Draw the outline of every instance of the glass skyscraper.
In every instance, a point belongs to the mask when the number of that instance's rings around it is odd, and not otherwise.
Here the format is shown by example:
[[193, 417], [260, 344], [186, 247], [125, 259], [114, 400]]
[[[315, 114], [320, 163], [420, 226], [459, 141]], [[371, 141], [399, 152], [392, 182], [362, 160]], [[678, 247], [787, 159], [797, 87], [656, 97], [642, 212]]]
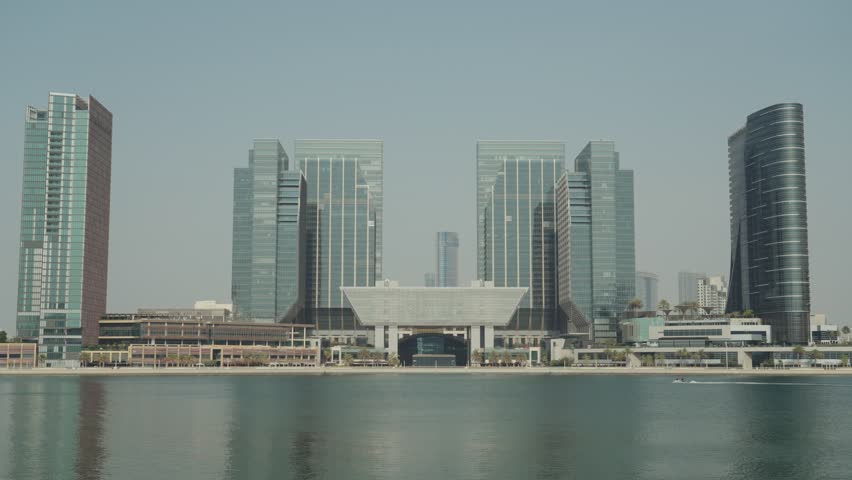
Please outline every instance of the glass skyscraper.
[[306, 227], [304, 206], [306, 202], [306, 181], [299, 171], [288, 171], [288, 157], [277, 139], [256, 139], [249, 153], [249, 168], [235, 168], [234, 177], [233, 250], [232, 255], [232, 295], [236, 317], [243, 321], [268, 322], [293, 322], [300, 316], [304, 302], [305, 288], [304, 256]]
[[619, 158], [613, 141], [591, 141], [575, 159], [575, 171], [567, 174], [570, 203], [570, 256], [571, 300], [592, 324], [590, 339], [597, 343], [612, 343], [617, 341], [618, 321], [629, 300], [635, 296], [635, 244], [633, 171], [620, 169]]
[[435, 282], [437, 287], [458, 287], [458, 253], [459, 241], [457, 232], [437, 232], [436, 237], [436, 265]]
[[731, 270], [727, 308], [729, 312], [751, 310], [771, 326], [774, 339], [780, 343], [803, 344], [809, 340], [810, 291], [803, 113], [802, 105], [797, 103], [783, 103], [770, 106], [749, 115], [744, 126], [729, 137], [730, 210], [731, 222]]
[[636, 271], [636, 297], [642, 301], [643, 309], [647, 311], [655, 311], [658, 303], [658, 287], [659, 279], [658, 275], [650, 272], [646, 272]]
[[557, 266], [555, 202], [556, 182], [563, 173], [565, 160], [564, 145], [558, 142], [524, 142], [480, 141], [477, 145], [477, 171], [478, 271], [480, 280], [493, 281], [496, 287], [529, 287], [515, 315], [506, 329], [539, 335], [549, 334], [558, 330], [556, 270]]
[[309, 321], [316, 324], [318, 329], [332, 335], [338, 332], [342, 335], [352, 334], [357, 328], [354, 315], [345, 302], [340, 286], [374, 286], [377, 278], [381, 278], [381, 203], [383, 180], [383, 143], [375, 140], [297, 140], [295, 144], [296, 160], [307, 180], [307, 285], [306, 308]]
[[98, 322], [106, 309], [110, 198], [112, 114], [93, 97], [85, 99], [73, 94], [50, 93], [46, 110], [29, 106], [26, 113], [17, 310], [17, 335], [26, 341], [38, 341], [39, 355], [44, 355], [49, 366], [76, 365], [82, 345], [96, 345], [98, 340]]

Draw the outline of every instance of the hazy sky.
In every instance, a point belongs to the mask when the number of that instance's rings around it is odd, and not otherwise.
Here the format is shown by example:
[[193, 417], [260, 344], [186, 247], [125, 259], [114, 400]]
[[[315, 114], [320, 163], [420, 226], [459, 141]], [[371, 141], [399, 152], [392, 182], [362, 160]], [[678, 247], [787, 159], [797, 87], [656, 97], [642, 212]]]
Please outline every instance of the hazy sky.
[[564, 140], [571, 160], [589, 139], [615, 139], [623, 168], [635, 169], [637, 268], [661, 274], [661, 296], [676, 301], [676, 271], [686, 269], [727, 274], [729, 259], [727, 136], [743, 124], [748, 113], [773, 103], [795, 100], [804, 103], [808, 183], [813, 310], [847, 324], [845, 299], [852, 263], [847, 192], [852, 178], [850, 116], [852, 111], [851, 2], [496, 2], [312, 2], [216, 6], [211, 2], [24, 2], [0, 4], [1, 113], [0, 118], [0, 328], [14, 329], [25, 105], [45, 106], [49, 90], [94, 95], [114, 113], [109, 292], [109, 311], [120, 312], [142, 307], [188, 306], [196, 299], [230, 300], [232, 168], [245, 165], [253, 137], [279, 137], [290, 155], [295, 138], [380, 138], [385, 144], [385, 275], [407, 285], [421, 285], [424, 272], [432, 270], [435, 230], [460, 231], [461, 281], [472, 280], [475, 269], [475, 143], [477, 139]]

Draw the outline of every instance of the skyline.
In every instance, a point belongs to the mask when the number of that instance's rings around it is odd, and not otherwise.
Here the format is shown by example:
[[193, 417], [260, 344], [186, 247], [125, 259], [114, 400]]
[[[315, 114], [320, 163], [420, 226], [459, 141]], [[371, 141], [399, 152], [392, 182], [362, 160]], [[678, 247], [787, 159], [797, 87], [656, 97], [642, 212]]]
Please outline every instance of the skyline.
[[[293, 75], [285, 78], [295, 94], [282, 94], [279, 107], [287, 106], [293, 117], [282, 118], [277, 109], [254, 111], [261, 99], [283, 92], [268, 81], [246, 93], [235, 76], [203, 85], [200, 74], [181, 69], [176, 61], [193, 50], [185, 38], [181, 55], [167, 55], [162, 66], [149, 58], [138, 65], [160, 66], [156, 77], [133, 78], [106, 60], [91, 59], [95, 72], [72, 69], [67, 78], [37, 74], [24, 80], [9, 77], [5, 100], [8, 107], [0, 120], [4, 200], [0, 212], [5, 225], [19, 225], [23, 147], [23, 112], [27, 104], [40, 105], [47, 91], [72, 91], [97, 97], [113, 110], [115, 130], [108, 311], [188, 305], [200, 298], [230, 299], [230, 206], [233, 168], [240, 165], [251, 139], [261, 136], [280, 137], [289, 154], [296, 138], [381, 138], [385, 146], [385, 277], [416, 286], [432, 263], [431, 235], [440, 229], [460, 232], [460, 285], [475, 277], [475, 141], [482, 139], [517, 140], [559, 139], [573, 153], [592, 138], [612, 138], [636, 177], [636, 268], [660, 274], [660, 298], [676, 299], [676, 272], [688, 269], [726, 274], [730, 256], [727, 199], [727, 138], [747, 114], [774, 103], [799, 100], [805, 107], [813, 310], [843, 325], [844, 274], [852, 267], [843, 247], [851, 226], [831, 221], [844, 215], [838, 193], [851, 172], [849, 162], [830, 162], [852, 150], [842, 113], [852, 106], [843, 86], [850, 78], [849, 68], [836, 63], [850, 34], [834, 28], [808, 32], [801, 45], [781, 38], [772, 48], [791, 50], [798, 69], [758, 58], [732, 83], [728, 73], [707, 64], [709, 39], [688, 36], [675, 69], [665, 55], [679, 52], [644, 28], [639, 49], [656, 45], [660, 53], [640, 58], [666, 66], [659, 78], [647, 67], [625, 83], [606, 78], [599, 90], [573, 77], [527, 79], [510, 72], [504, 81], [470, 72], [463, 55], [449, 55], [454, 39], [467, 51], [483, 52], [479, 67], [497, 67], [508, 51], [510, 67], [540, 66], [520, 57], [548, 40], [572, 53], [565, 63], [577, 65], [586, 55], [613, 53], [609, 42], [584, 52], [565, 46], [571, 42], [541, 32], [526, 40], [518, 33], [508, 41], [488, 35], [495, 43], [490, 50], [471, 37], [459, 37], [462, 20], [473, 13], [462, 7], [452, 10], [462, 18], [443, 19], [451, 38], [438, 38], [435, 45], [424, 45], [424, 29], [416, 26], [395, 51], [375, 43], [380, 35], [355, 38], [352, 47], [367, 61], [354, 85], [340, 86], [319, 78], [315, 87]], [[0, 328], [13, 332], [18, 229], [9, 226], [0, 236], [0, 302], [7, 306]], [[3, 18], [3, 50], [12, 60], [10, 72], [42, 68], [33, 59], [46, 44], [10, 42], [34, 12], [18, 11]], [[467, 72], [414, 94], [408, 87], [393, 89], [391, 83], [413, 82], [421, 88], [437, 78], [415, 79], [417, 73], [446, 64]], [[780, 20], [819, 15], [821, 23], [839, 21], [850, 8], [841, 4], [834, 12], [790, 9]], [[715, 47], [731, 68], [761, 47], [735, 52], [720, 34]], [[231, 110], [219, 119], [205, 102], [223, 86]], [[447, 53], [448, 59], [427, 55], [420, 68], [398, 55], [426, 51]], [[349, 58], [328, 59], [316, 58], [323, 75]], [[761, 71], [780, 74], [773, 85], [747, 74]], [[311, 106], [325, 92], [339, 108]], [[510, 12], [495, 7], [491, 19], [507, 23]], [[369, 70], [391, 57], [398, 70]], [[641, 91], [671, 75], [655, 96]], [[372, 101], [377, 113], [365, 123], [360, 115]], [[696, 46], [705, 54], [697, 63], [684, 51]], [[619, 55], [625, 74], [634, 60], [625, 53]], [[186, 76], [171, 86], [168, 67]], [[782, 28], [752, 25], [757, 35]], [[133, 35], [117, 35], [117, 44], [127, 47]], [[219, 72], [209, 56], [204, 72]], [[153, 39], [157, 52], [165, 52], [164, 40]], [[680, 32], [681, 26], [666, 25], [665, 33]], [[393, 78], [373, 88], [370, 84], [384, 76]], [[155, 87], [139, 101], [147, 81]], [[108, 54], [114, 47], [100, 45], [95, 51]], [[300, 65], [312, 64], [308, 55], [297, 58]], [[118, 17], [106, 29], [119, 29], [122, 24]], [[489, 103], [499, 98], [505, 103], [498, 110]], [[751, 3], [742, 15], [756, 14]], [[176, 19], [189, 13], [179, 6]], [[173, 39], [177, 25], [164, 36]], [[684, 155], [693, 160], [683, 169]], [[451, 104], [461, 100], [463, 112]], [[703, 27], [713, 23], [712, 11]]]

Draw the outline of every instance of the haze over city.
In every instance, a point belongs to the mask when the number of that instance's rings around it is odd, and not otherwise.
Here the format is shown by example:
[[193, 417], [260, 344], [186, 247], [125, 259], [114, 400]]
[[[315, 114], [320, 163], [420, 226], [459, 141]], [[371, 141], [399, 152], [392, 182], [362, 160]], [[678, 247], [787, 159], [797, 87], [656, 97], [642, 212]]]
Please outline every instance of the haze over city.
[[3, 231], [0, 235], [0, 328], [14, 332], [14, 323], [25, 105], [43, 106], [48, 91], [93, 94], [114, 113], [108, 311], [132, 311], [142, 306], [187, 306], [198, 298], [230, 299], [233, 167], [245, 165], [252, 138], [278, 137], [292, 156], [294, 138], [375, 138], [384, 140], [384, 276], [417, 286], [433, 267], [435, 231], [460, 231], [461, 283], [475, 277], [475, 148], [477, 140], [557, 140], [565, 143], [569, 164], [589, 139], [614, 139], [623, 167], [635, 171], [636, 268], [661, 275], [661, 296], [676, 302], [678, 269], [728, 275], [729, 251], [727, 139], [751, 112], [776, 102], [793, 101], [804, 104], [813, 312], [827, 313], [832, 321], [843, 324], [845, 286], [852, 259], [844, 245], [852, 232], [841, 196], [852, 168], [844, 159], [852, 148], [846, 112], [852, 110], [852, 68], [846, 60], [852, 36], [845, 24], [852, 11], [849, 3], [717, 2], [694, 6], [658, 2], [616, 5], [479, 3], [400, 7], [397, 3], [227, 6], [152, 3], [117, 6], [104, 1], [81, 8], [32, 2], [4, 7], [0, 20], [0, 51], [5, 61], [0, 139]]

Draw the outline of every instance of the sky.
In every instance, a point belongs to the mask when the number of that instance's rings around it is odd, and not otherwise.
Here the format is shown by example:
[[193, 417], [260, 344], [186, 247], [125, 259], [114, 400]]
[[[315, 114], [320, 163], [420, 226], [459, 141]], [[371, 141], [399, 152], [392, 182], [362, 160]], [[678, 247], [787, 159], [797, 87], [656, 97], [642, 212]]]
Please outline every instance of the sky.
[[660, 274], [660, 296], [676, 302], [678, 270], [729, 274], [727, 136], [744, 124], [747, 114], [777, 102], [796, 101], [804, 105], [813, 312], [827, 313], [831, 322], [847, 324], [845, 299], [852, 259], [847, 246], [852, 235], [844, 192], [852, 175], [850, 123], [852, 72], [850, 56], [852, 1], [584, 2], [397, 2], [53, 2], [31, 1], [0, 4], [0, 170], [0, 329], [14, 330], [25, 106], [45, 106], [50, 91], [93, 95], [114, 113], [108, 311], [128, 312], [140, 307], [188, 307], [198, 298], [230, 302], [233, 167], [245, 166], [252, 138], [279, 137], [291, 158], [297, 138], [379, 138], [385, 145], [384, 275], [406, 285], [422, 285], [424, 273], [434, 269], [434, 232], [444, 230], [460, 232], [460, 280], [465, 283], [475, 276], [475, 146], [478, 139], [564, 141], [571, 161], [589, 139], [614, 139], [624, 168], [635, 170], [637, 269]]

